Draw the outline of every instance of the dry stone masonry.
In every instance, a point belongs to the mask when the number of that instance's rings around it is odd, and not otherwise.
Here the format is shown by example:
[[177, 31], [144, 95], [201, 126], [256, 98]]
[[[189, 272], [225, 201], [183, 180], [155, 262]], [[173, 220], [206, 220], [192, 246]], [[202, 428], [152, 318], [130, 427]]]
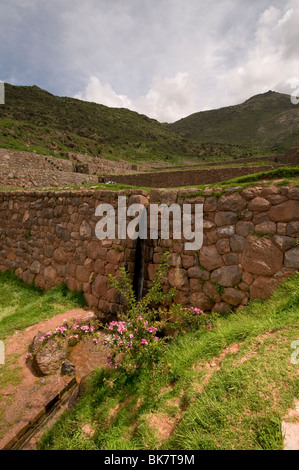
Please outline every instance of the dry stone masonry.
[[0, 191], [0, 270], [15, 270], [16, 274], [28, 283], [34, 282], [44, 290], [65, 282], [72, 291], [82, 289], [89, 305], [105, 315], [119, 313], [123, 308], [122, 300], [116, 291], [109, 286], [108, 274], [114, 275], [124, 265], [133, 276], [139, 254], [136, 240], [98, 240], [95, 234], [95, 226], [99, 219], [95, 214], [96, 207], [102, 203], [110, 203], [117, 209], [118, 195], [127, 196], [127, 205], [138, 202], [146, 205], [150, 203], [183, 204], [204, 204], [204, 237], [202, 249], [195, 251], [184, 251], [184, 240], [168, 239], [146, 240], [144, 275], [144, 290], [148, 289], [152, 283], [155, 271], [159, 264], [164, 249], [170, 252], [170, 267], [166, 284], [177, 288], [175, 301], [185, 306], [195, 306], [207, 311], [225, 312], [246, 305], [250, 299], [265, 299], [287, 277], [299, 271], [299, 188], [276, 186], [265, 187], [260, 186], [243, 189], [227, 189], [214, 194], [208, 189], [199, 197], [196, 189], [166, 190], [153, 189], [149, 194], [143, 190], [107, 191]]

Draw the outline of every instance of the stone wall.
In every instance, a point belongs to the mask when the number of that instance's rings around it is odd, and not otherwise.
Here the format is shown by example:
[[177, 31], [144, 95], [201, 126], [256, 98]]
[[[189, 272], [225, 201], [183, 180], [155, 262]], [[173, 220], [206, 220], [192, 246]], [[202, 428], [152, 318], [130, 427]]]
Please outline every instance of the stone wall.
[[139, 166], [123, 161], [116, 162], [84, 155], [67, 152], [64, 154], [65, 158], [61, 158], [22, 151], [0, 148], [0, 186], [5, 187], [35, 187], [46, 188], [51, 187], [79, 185], [85, 183], [98, 183], [98, 175], [101, 174], [111, 175], [120, 172], [126, 174], [138, 170], [142, 170]]
[[206, 189], [205, 196], [192, 197], [192, 189], [162, 191], [152, 190], [150, 194], [151, 203], [202, 204], [204, 208], [204, 239], [202, 248], [198, 251], [184, 251], [184, 240], [158, 240], [149, 242], [153, 247], [153, 258], [147, 261], [146, 281], [149, 287], [163, 250], [167, 248], [170, 252], [171, 266], [168, 276], [169, 285], [177, 288], [176, 302], [186, 305], [191, 305], [206, 310], [225, 312], [232, 308], [246, 305], [250, 299], [266, 299], [277, 286], [287, 277], [299, 271], [299, 188], [271, 186], [272, 187], [252, 187], [239, 192], [232, 189], [220, 191], [215, 195], [209, 195], [210, 190]]
[[[119, 183], [142, 187], [165, 188], [210, 184], [228, 180], [239, 177], [259, 172], [272, 170], [278, 167], [273, 164], [272, 165], [252, 166], [246, 166], [204, 169], [197, 169], [177, 171], [163, 171], [152, 173], [143, 173], [127, 175], [114, 175], [112, 179], [116, 182]], [[106, 177], [105, 182], [112, 178]]]
[[115, 314], [123, 309], [122, 300], [107, 282], [107, 275], [116, 273], [121, 266], [125, 266], [133, 276], [137, 255], [135, 240], [98, 240], [95, 235], [95, 225], [100, 218], [95, 216], [95, 208], [101, 203], [110, 203], [116, 208], [118, 195], [128, 196], [127, 205], [138, 202], [144, 204], [153, 203], [204, 204], [204, 245], [199, 251], [184, 251], [184, 240], [146, 240], [144, 289], [149, 289], [164, 248], [170, 252], [170, 266], [167, 283], [177, 288], [176, 301], [186, 306], [192, 305], [204, 309], [225, 312], [232, 308], [246, 305], [249, 299], [266, 298], [281, 281], [299, 270], [299, 188], [271, 186], [267, 187], [253, 187], [241, 191], [229, 189], [214, 195], [207, 188], [203, 196], [198, 196], [194, 191], [185, 189], [164, 191], [152, 190], [149, 196], [146, 191], [134, 190], [116, 192], [110, 191], [0, 191], [0, 269], [16, 270], [16, 274], [29, 283], [34, 281], [37, 286], [47, 289], [64, 282], [73, 290], [82, 289], [90, 307], [98, 309], [105, 314], [111, 313]]

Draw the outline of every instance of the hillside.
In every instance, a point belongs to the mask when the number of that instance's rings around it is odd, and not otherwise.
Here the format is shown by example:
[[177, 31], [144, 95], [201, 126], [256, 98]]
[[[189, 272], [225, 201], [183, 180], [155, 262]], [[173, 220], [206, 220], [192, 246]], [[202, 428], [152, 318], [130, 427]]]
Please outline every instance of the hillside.
[[200, 161], [204, 158], [224, 159], [243, 156], [250, 156], [254, 154], [254, 150], [243, 147], [234, 143], [202, 143], [177, 135], [173, 130], [155, 120], [124, 108], [111, 108], [98, 104], [65, 97], [57, 97], [35, 86], [13, 86], [6, 83], [5, 88], [6, 105], [0, 105], [0, 147], [26, 151], [66, 158], [68, 152], [75, 152], [105, 159], [117, 160], [121, 159], [136, 162], [162, 162], [177, 163], [181, 161], [191, 160]]
[[236, 144], [247, 147], [252, 148], [258, 147], [262, 149], [267, 149], [271, 152], [282, 152], [293, 146], [299, 142], [299, 107], [292, 104], [290, 100], [290, 96], [271, 91], [266, 93], [257, 95], [251, 98], [239, 105], [231, 106], [209, 111], [199, 112], [191, 115], [167, 126], [171, 130], [181, 136], [196, 140], [201, 143], [208, 142], [227, 144]]

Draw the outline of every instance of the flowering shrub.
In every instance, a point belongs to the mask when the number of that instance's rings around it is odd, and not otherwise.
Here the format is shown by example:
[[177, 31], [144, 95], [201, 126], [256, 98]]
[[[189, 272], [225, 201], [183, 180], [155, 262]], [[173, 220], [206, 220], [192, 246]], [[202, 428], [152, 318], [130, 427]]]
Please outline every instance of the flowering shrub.
[[212, 330], [212, 321], [215, 315], [212, 316], [210, 313], [204, 313], [201, 309], [194, 307], [185, 308], [178, 304], [176, 305], [172, 305], [171, 307], [164, 317], [167, 329], [182, 333], [194, 329], [198, 329], [203, 328]]
[[149, 325], [149, 322], [140, 315], [129, 322], [121, 321], [111, 321], [108, 328], [111, 333], [111, 339], [103, 342], [104, 345], [110, 347], [111, 353], [107, 354], [108, 363], [116, 369], [121, 369], [130, 374], [134, 373], [136, 369], [154, 362], [157, 360], [163, 349], [163, 340], [156, 335], [158, 328], [153, 325]]
[[171, 300], [175, 293], [175, 289], [171, 289], [167, 292], [163, 292], [162, 285], [168, 269], [168, 253], [164, 253], [161, 263], [155, 274], [151, 288], [145, 296], [137, 302], [134, 292], [132, 283], [128, 273], [122, 267], [119, 271], [119, 276], [109, 276], [112, 287], [119, 291], [125, 300], [127, 305], [127, 313], [123, 315], [122, 320], [111, 322], [108, 327], [109, 334], [111, 331], [111, 340], [104, 341], [104, 345], [110, 347], [111, 351], [107, 356], [108, 363], [115, 368], [124, 370], [127, 373], [133, 373], [138, 369], [146, 366], [150, 368], [155, 366], [155, 363], [159, 360], [164, 349], [164, 339], [158, 334], [161, 329], [160, 314], [160, 304]]
[[[75, 319], [74, 323], [59, 327], [46, 333], [38, 339], [38, 345], [34, 347], [34, 351], [28, 352], [26, 355], [26, 359], [32, 359], [35, 354], [51, 339], [55, 339], [57, 341], [63, 341], [67, 342], [69, 346], [73, 346], [84, 337], [90, 336], [94, 336], [97, 328], [97, 325], [91, 322], [87, 323], [87, 321]], [[98, 339], [94, 338], [97, 343]]]
[[[163, 281], [169, 268], [168, 253], [164, 253], [161, 264], [155, 274], [151, 288], [148, 292], [140, 301], [136, 300], [130, 278], [124, 269], [120, 269], [119, 277], [109, 275], [111, 285], [122, 294], [127, 304], [127, 314], [123, 316], [121, 320], [111, 322], [108, 327], [111, 339], [104, 341], [104, 345], [109, 347], [111, 352], [107, 354], [108, 363], [116, 369], [121, 369], [131, 374], [141, 367], [155, 367], [156, 362], [161, 359], [168, 337], [164, 334], [173, 329], [176, 333], [184, 332], [193, 328], [212, 328], [211, 316], [196, 307], [184, 308], [180, 305], [169, 304], [177, 290], [172, 288], [167, 292], [163, 291]], [[168, 302], [168, 308], [164, 303]]]

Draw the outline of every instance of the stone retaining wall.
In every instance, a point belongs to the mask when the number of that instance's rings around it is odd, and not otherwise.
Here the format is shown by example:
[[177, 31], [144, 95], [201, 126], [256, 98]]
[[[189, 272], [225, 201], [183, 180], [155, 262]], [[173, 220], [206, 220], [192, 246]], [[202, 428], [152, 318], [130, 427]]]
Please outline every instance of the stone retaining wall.
[[116, 209], [119, 195], [128, 196], [127, 205], [138, 202], [144, 204], [153, 203], [204, 204], [204, 245], [199, 251], [184, 251], [184, 240], [160, 240], [146, 240], [144, 289], [149, 289], [164, 248], [170, 252], [170, 266], [167, 283], [177, 288], [176, 301], [186, 306], [192, 305], [207, 310], [226, 312], [232, 308], [246, 305], [249, 299], [266, 298], [281, 281], [299, 270], [299, 188], [273, 186], [269, 187], [252, 187], [242, 191], [226, 190], [214, 195], [207, 189], [204, 196], [197, 196], [195, 191], [185, 189], [164, 191], [154, 190], [148, 195], [146, 191], [134, 190], [116, 192], [110, 191], [0, 191], [0, 269], [16, 270], [16, 274], [29, 283], [33, 282], [46, 290], [64, 281], [71, 290], [82, 289], [91, 308], [97, 308], [105, 314], [111, 313], [115, 314], [123, 309], [122, 300], [107, 282], [107, 275], [116, 273], [121, 266], [125, 266], [133, 276], [136, 258], [136, 240], [98, 240], [95, 234], [95, 225], [100, 218], [95, 216], [95, 208], [102, 203], [109, 203]]
[[113, 175], [113, 177], [106, 177], [103, 181], [108, 181], [111, 179], [118, 183], [142, 187], [165, 188], [210, 184], [228, 180], [238, 177], [260, 172], [272, 170], [278, 167], [273, 164], [272, 165], [235, 167], [218, 168], [176, 171], [163, 171], [152, 173], [143, 173], [127, 175]]

